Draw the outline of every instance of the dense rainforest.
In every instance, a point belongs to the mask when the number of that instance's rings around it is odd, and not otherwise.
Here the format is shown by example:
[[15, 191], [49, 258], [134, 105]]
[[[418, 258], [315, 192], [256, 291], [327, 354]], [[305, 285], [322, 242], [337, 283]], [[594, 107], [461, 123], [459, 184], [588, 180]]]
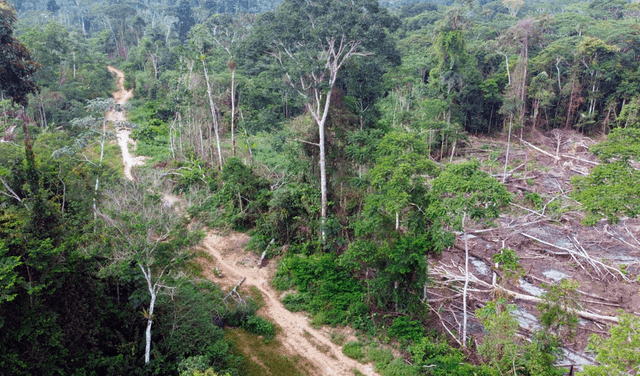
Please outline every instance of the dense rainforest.
[[[284, 0], [126, 1], [0, 0], [0, 375], [290, 375], [299, 374], [440, 375], [637, 375], [640, 344], [637, 306], [640, 245], [640, 4], [623, 0], [562, 1], [480, 0], [422, 2], [362, 0]], [[291, 329], [265, 308], [274, 290], [287, 311], [309, 314], [303, 336], [314, 337], [316, 328], [331, 327], [331, 341], [341, 352], [331, 358], [354, 360], [354, 366], [332, 373], [279, 344]], [[224, 255], [207, 253], [213, 235], [227, 245], [241, 233], [248, 239], [240, 248], [252, 251], [237, 263], [268, 271], [268, 289], [224, 279]], [[326, 345], [314, 345], [321, 352], [331, 352]]]

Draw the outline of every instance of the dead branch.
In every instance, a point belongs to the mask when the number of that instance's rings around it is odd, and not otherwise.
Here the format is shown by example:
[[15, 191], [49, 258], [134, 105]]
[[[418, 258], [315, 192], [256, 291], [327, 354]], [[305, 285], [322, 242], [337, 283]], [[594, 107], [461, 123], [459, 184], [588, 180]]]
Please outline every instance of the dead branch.
[[[617, 240], [637, 250], [640, 250], [640, 247], [637, 246], [628, 242], [617, 234], [614, 233], [608, 230], [607, 226], [605, 226], [604, 232], [608, 235]], [[631, 234], [632, 238], [633, 236], [629, 231], [628, 229], [626, 230]], [[634, 236], [634, 240], [638, 241]], [[626, 228], [626, 223], [625, 226]]]
[[600, 163], [596, 162], [573, 156], [566, 154], [561, 154], [562, 157], [568, 158], [591, 164], [594, 165], [600, 165]]
[[429, 304], [429, 307], [438, 317], [439, 318], [442, 325], [445, 329], [458, 344], [458, 345], [462, 346], [461, 342], [458, 339], [448, 328], [445, 324], [445, 321], [447, 321], [443, 319], [438, 311], [431, 306]]
[[8, 184], [4, 179], [3, 177], [0, 177], [0, 180], [4, 186], [9, 192], [9, 193], [4, 192], [0, 190], [0, 193], [8, 197], [16, 199], [18, 202], [22, 203], [25, 207], [25, 208], [29, 209], [25, 202], [23, 202], [23, 201]]
[[242, 278], [233, 288], [223, 299], [224, 302], [225, 300], [233, 294], [237, 294], [239, 297], [239, 293], [237, 292], [237, 288], [239, 288], [244, 281], [245, 281], [246, 277], [242, 277]]
[[521, 139], [520, 138], [520, 142], [521, 142], [527, 146], [528, 146], [536, 150], [537, 151], [542, 153], [556, 160], [556, 161], [560, 161], [561, 159], [561, 158], [543, 150], [528, 142]]
[[274, 245], [275, 238], [272, 238], [270, 242], [267, 246], [263, 253], [262, 254], [258, 264], [258, 267], [261, 268], [265, 257], [268, 250], [271, 246], [273, 243]]
[[436, 303], [445, 301], [449, 300], [462, 296], [461, 292], [457, 294], [441, 298], [434, 299], [428, 300], [427, 304], [428, 303], [430, 304], [432, 303]]
[[[505, 288], [499, 285], [493, 285], [479, 279], [471, 273], [468, 273], [471, 282], [484, 287], [499, 291], [503, 294], [507, 294], [515, 299], [536, 303], [541, 303], [544, 301], [541, 298], [530, 295], [522, 294]], [[619, 323], [619, 321], [617, 317], [601, 315], [581, 310], [576, 310], [570, 309], [569, 311], [583, 318], [594, 321]], [[451, 282], [462, 282], [466, 279], [464, 276], [455, 274], [448, 269], [442, 266], [433, 266], [430, 271], [438, 274], [439, 276], [448, 280]]]
[[[610, 273], [615, 279], [617, 274], [624, 280], [628, 282], [632, 281], [626, 276], [618, 269], [605, 264], [600, 261], [596, 260], [589, 256], [582, 247], [582, 252], [577, 251], [566, 248], [550, 243], [544, 241], [526, 233], [522, 233], [522, 235], [543, 244], [565, 251], [570, 253], [572, 256], [577, 255], [584, 258], [588, 262], [593, 266], [595, 270], [599, 270], [598, 266], [602, 267]], [[577, 239], [573, 239], [577, 242]]]

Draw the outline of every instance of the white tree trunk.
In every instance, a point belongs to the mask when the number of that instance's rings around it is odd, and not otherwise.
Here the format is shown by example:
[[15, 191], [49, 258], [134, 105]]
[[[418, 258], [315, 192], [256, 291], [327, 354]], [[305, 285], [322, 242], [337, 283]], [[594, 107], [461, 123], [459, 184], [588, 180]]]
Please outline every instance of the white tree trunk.
[[234, 157], [236, 156], [235, 133], [234, 121], [235, 119], [235, 69], [232, 69], [231, 74], [232, 72], [231, 83], [231, 103], [232, 107], [231, 118], [231, 134], [232, 152]]
[[321, 184], [321, 238], [323, 243], [326, 243], [326, 229], [325, 229], [327, 213], [327, 179], [326, 166], [325, 143], [325, 125], [328, 115], [333, 85], [334, 81], [331, 81], [327, 96], [325, 100], [324, 107], [321, 117], [320, 116], [320, 96], [316, 91], [316, 98], [317, 108], [314, 109], [312, 104], [306, 104], [318, 126], [319, 134], [319, 141], [318, 145], [320, 150], [320, 156], [319, 160]]
[[142, 265], [139, 264], [140, 269], [141, 269], [147, 283], [150, 295], [150, 299], [149, 308], [147, 312], [147, 326], [145, 335], [146, 339], [145, 354], [145, 364], [148, 364], [150, 360], [151, 338], [151, 329], [153, 321], [153, 312], [157, 295], [157, 284], [152, 285], [151, 280], [151, 272], [149, 268], [145, 269]]
[[218, 123], [215, 111], [215, 106], [213, 101], [211, 88], [208, 75], [205, 63], [203, 59], [202, 61], [204, 74], [206, 79], [207, 87], [207, 92], [209, 99], [210, 106], [213, 120], [214, 130], [216, 139], [219, 164], [220, 171], [222, 171], [223, 166], [223, 162], [221, 150], [219, 134]]
[[510, 141], [512, 129], [512, 126], [513, 114], [510, 114], [509, 126], [508, 131], [508, 142], [506, 154], [505, 158], [505, 162], [503, 174], [503, 183], [505, 183], [507, 175], [507, 169], [509, 157], [510, 149]]
[[467, 310], [467, 293], [469, 281], [469, 270], [468, 265], [469, 261], [468, 244], [466, 228], [465, 223], [466, 217], [466, 213], [464, 213], [462, 222], [463, 232], [465, 247], [465, 282], [463, 292], [463, 327], [462, 346], [466, 348], [467, 330], [467, 323], [468, 319]]
[[[96, 179], [94, 190], [93, 204], [94, 224], [94, 232], [96, 232], [97, 216], [97, 198], [99, 186], [99, 174]], [[101, 169], [104, 156], [104, 147], [106, 140], [106, 120], [103, 120], [103, 124], [102, 137], [100, 143], [101, 148], [99, 164], [99, 170], [98, 175]]]
[[427, 255], [424, 256], [425, 260], [425, 281], [423, 287], [423, 295], [422, 302], [425, 303], [428, 301], [428, 294], [427, 290], [429, 278], [428, 267], [428, 259]]

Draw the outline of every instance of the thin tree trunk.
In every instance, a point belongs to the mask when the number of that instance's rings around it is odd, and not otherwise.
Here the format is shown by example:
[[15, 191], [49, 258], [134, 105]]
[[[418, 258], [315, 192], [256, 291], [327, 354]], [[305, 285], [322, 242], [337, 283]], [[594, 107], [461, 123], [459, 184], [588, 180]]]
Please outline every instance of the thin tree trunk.
[[425, 303], [428, 301], [427, 289], [428, 285], [429, 278], [428, 269], [428, 259], [426, 253], [424, 257], [425, 259], [425, 281], [423, 287], [423, 295], [422, 302]]
[[509, 157], [510, 149], [510, 141], [511, 137], [512, 127], [513, 114], [510, 114], [509, 126], [508, 131], [508, 144], [505, 158], [505, 162], [503, 174], [503, 184], [506, 180], [507, 174], [507, 169]]
[[219, 162], [219, 168], [221, 172], [223, 167], [223, 162], [220, 143], [218, 124], [216, 115], [215, 111], [215, 107], [212, 96], [211, 88], [204, 60], [202, 60], [203, 68], [206, 80], [207, 85], [207, 89], [213, 122], [215, 135], [216, 139], [218, 156]]
[[232, 107], [231, 118], [231, 133], [232, 153], [235, 158], [236, 154], [235, 133], [234, 123], [235, 117], [235, 64], [232, 60], [230, 63], [231, 73], [231, 103]]
[[[319, 134], [320, 162], [319, 160], [321, 179], [321, 235], [323, 244], [326, 243], [326, 229], [325, 229], [327, 214], [327, 185], [326, 166], [325, 143], [325, 129], [324, 124], [327, 117], [323, 117], [322, 122], [318, 124], [319, 126]], [[327, 110], [329, 103], [329, 95], [326, 100], [327, 106]]]
[[556, 58], [556, 65], [555, 65], [557, 70], [558, 76], [558, 83], [559, 91], [560, 93], [562, 89], [561, 82], [561, 75], [559, 67], [560, 59], [558, 58]]
[[106, 125], [107, 121], [103, 119], [103, 127], [102, 138], [100, 143], [101, 147], [100, 158], [98, 167], [99, 167], [98, 175], [96, 179], [94, 190], [93, 205], [94, 229], [94, 234], [97, 229], [97, 198], [99, 186], [99, 175], [102, 165], [104, 154], [104, 147], [106, 139]]
[[151, 331], [153, 320], [153, 312], [157, 295], [156, 286], [151, 284], [151, 272], [147, 267], [146, 271], [143, 266], [139, 264], [139, 266], [142, 271], [148, 286], [148, 289], [150, 294], [150, 298], [149, 308], [147, 312], [147, 325], [145, 335], [146, 339], [145, 354], [145, 364], [148, 364], [150, 360], [151, 336]]
[[465, 224], [466, 218], [466, 213], [464, 213], [462, 221], [463, 232], [465, 247], [465, 282], [463, 292], [463, 329], [462, 346], [466, 348], [467, 330], [467, 323], [468, 319], [467, 310], [467, 293], [469, 281], [469, 270], [468, 265], [469, 261], [468, 242], [466, 228]]
[[394, 284], [395, 303], [395, 312], [398, 312], [398, 288], [399, 284], [398, 281], [395, 281]]
[[565, 127], [565, 129], [569, 129], [570, 127], [572, 111], [574, 93], [576, 84], [572, 82], [571, 85], [572, 85], [571, 89], [570, 98], [568, 106], [568, 110], [566, 122]]
[[253, 156], [251, 146], [249, 141], [249, 137], [245, 127], [244, 126], [244, 119], [243, 114], [241, 109], [239, 109], [240, 116], [242, 120], [244, 135], [245, 133], [245, 141], [246, 141], [249, 154], [249, 156], [252, 163], [253, 161]]

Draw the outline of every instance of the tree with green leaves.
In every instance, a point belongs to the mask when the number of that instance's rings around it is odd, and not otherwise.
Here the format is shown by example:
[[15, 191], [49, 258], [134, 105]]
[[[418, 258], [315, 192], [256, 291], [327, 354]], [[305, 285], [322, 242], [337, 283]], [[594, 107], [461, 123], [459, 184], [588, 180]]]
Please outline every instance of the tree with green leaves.
[[88, 102], [86, 109], [94, 114], [98, 114], [102, 118], [97, 118], [92, 115], [82, 118], [72, 120], [73, 127], [79, 130], [79, 134], [75, 141], [74, 145], [65, 147], [61, 149], [54, 151], [53, 156], [58, 157], [67, 154], [74, 154], [79, 152], [86, 148], [90, 143], [97, 142], [100, 146], [100, 156], [97, 163], [98, 173], [95, 180], [93, 204], [94, 220], [97, 221], [97, 204], [101, 171], [103, 162], [106, 143], [112, 134], [107, 131], [107, 118], [105, 113], [114, 109], [115, 104], [113, 99], [98, 98]]
[[427, 258], [428, 253], [437, 253], [449, 245], [451, 238], [430, 226], [431, 222], [425, 210], [429, 206], [428, 179], [438, 175], [440, 169], [428, 157], [428, 149], [426, 143], [413, 133], [393, 131], [385, 135], [377, 146], [375, 164], [367, 175], [373, 189], [365, 198], [364, 210], [357, 222], [353, 225], [357, 238], [340, 258], [340, 262], [355, 269], [364, 268], [377, 270], [377, 278], [373, 284], [382, 292], [379, 302], [385, 302], [389, 296], [393, 297], [393, 309], [398, 313], [400, 300], [406, 309], [422, 295], [421, 300], [426, 301], [426, 291], [428, 279]]
[[576, 312], [582, 308], [580, 304], [580, 296], [577, 290], [580, 284], [576, 281], [562, 279], [560, 283], [545, 287], [550, 288], [542, 296], [542, 302], [537, 305], [537, 309], [541, 312], [540, 320], [547, 333], [552, 334], [560, 339], [571, 339], [575, 333], [578, 322], [578, 317]]
[[463, 232], [465, 247], [465, 281], [463, 293], [463, 323], [462, 344], [466, 347], [467, 331], [467, 292], [469, 281], [468, 263], [469, 259], [467, 237], [468, 220], [489, 220], [498, 217], [500, 208], [508, 204], [511, 199], [511, 195], [501, 183], [481, 170], [480, 163], [476, 160], [455, 164], [449, 164], [440, 175], [431, 182], [431, 204], [428, 210], [433, 221]]
[[617, 223], [620, 216], [637, 217], [640, 213], [640, 198], [638, 194], [638, 186], [640, 186], [640, 172], [630, 163], [640, 157], [640, 128], [615, 128], [607, 137], [606, 141], [591, 148], [592, 152], [598, 156], [602, 163], [596, 166], [588, 176], [574, 176], [571, 181], [574, 186], [571, 196], [582, 204], [587, 213], [583, 223], [594, 226], [602, 217], [608, 219], [610, 223]]
[[36, 91], [38, 88], [33, 76], [39, 67], [39, 64], [32, 60], [30, 53], [23, 44], [16, 40], [13, 34], [13, 25], [17, 19], [15, 10], [11, 7], [7, 1], [2, 0], [0, 3], [0, 91], [11, 98], [15, 101], [23, 106], [27, 105], [27, 95]]
[[613, 327], [609, 331], [610, 335], [609, 338], [603, 338], [595, 334], [590, 337], [589, 344], [587, 349], [596, 354], [596, 360], [600, 365], [586, 365], [583, 372], [577, 374], [581, 376], [612, 376], [637, 375], [640, 365], [640, 320], [637, 316], [630, 314], [621, 314], [619, 317], [619, 324]]
[[514, 340], [519, 328], [518, 320], [510, 314], [516, 309], [515, 305], [508, 304], [503, 300], [490, 301], [482, 308], [475, 311], [476, 315], [484, 327], [485, 335], [482, 342], [478, 347], [478, 352], [483, 358], [487, 359], [490, 365], [497, 369], [501, 375], [507, 374], [513, 371], [512, 375], [517, 375], [517, 369], [520, 368], [519, 355], [520, 345]]
[[[322, 240], [326, 241], [325, 223], [328, 216], [326, 142], [326, 126], [334, 91], [339, 75], [346, 65], [360, 57], [371, 55], [371, 52], [389, 44], [387, 29], [395, 26], [391, 17], [378, 7], [377, 1], [367, 0], [360, 0], [356, 2], [326, 0], [312, 3], [296, 0], [290, 0], [283, 3], [274, 13], [263, 17], [264, 20], [272, 19], [263, 32], [273, 36], [273, 42], [268, 48], [269, 53], [281, 67], [285, 80], [304, 100], [306, 109], [318, 127], [318, 143], [313, 143], [319, 150]], [[378, 39], [371, 39], [373, 32]]]
[[428, 159], [427, 154], [428, 149], [426, 144], [411, 133], [399, 132], [391, 132], [384, 137], [378, 146], [375, 166], [369, 172], [369, 178], [374, 191], [366, 200], [371, 204], [379, 206], [376, 210], [380, 210], [395, 218], [395, 230], [400, 231], [402, 217], [412, 210], [425, 210], [420, 208], [412, 208], [425, 192], [426, 176], [437, 176], [438, 169], [435, 163]]

